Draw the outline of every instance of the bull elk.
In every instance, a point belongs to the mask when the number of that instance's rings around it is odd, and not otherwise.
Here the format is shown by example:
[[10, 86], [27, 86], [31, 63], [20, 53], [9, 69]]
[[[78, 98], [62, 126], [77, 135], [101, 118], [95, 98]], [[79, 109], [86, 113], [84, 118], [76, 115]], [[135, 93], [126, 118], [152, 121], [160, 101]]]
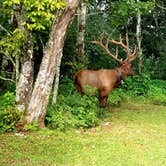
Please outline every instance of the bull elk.
[[[98, 91], [98, 95], [100, 106], [101, 107], [105, 107], [107, 103], [107, 99], [110, 92], [120, 84], [127, 76], [130, 76], [135, 75], [130, 62], [134, 60], [136, 58], [138, 50], [136, 46], [133, 52], [132, 53], [129, 47], [129, 46], [128, 34], [126, 32], [126, 43], [123, 42], [122, 39], [121, 35], [119, 35], [119, 41], [117, 41], [111, 38], [107, 38], [105, 45], [103, 42], [104, 33], [103, 35], [102, 33], [98, 41], [92, 41], [92, 43], [96, 44], [102, 47], [104, 51], [116, 61], [119, 65], [120, 66], [114, 69], [110, 69], [90, 70], [82, 70], [78, 71], [75, 75], [75, 80], [77, 91], [81, 93], [84, 93], [84, 87], [87, 85], [92, 87], [96, 87]], [[109, 44], [111, 43], [117, 46], [121, 46], [124, 50], [126, 53], [126, 58], [124, 59], [119, 59], [118, 56], [118, 47], [116, 47], [116, 51], [115, 56], [109, 49]]]

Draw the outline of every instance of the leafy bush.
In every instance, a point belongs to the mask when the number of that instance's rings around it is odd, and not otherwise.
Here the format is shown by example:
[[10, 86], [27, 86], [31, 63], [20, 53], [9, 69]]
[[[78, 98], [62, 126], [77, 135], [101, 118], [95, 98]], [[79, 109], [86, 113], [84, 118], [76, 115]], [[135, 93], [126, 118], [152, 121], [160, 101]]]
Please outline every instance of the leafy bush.
[[23, 113], [18, 111], [14, 106], [15, 100], [15, 98], [14, 93], [8, 92], [7, 91], [4, 95], [0, 96], [0, 107], [1, 105], [0, 110], [0, 132], [4, 132], [11, 131], [15, 130], [15, 123], [22, 117]]
[[5, 109], [10, 106], [13, 106], [15, 102], [15, 97], [14, 93], [8, 92], [7, 91], [4, 95], [0, 96], [0, 111]]
[[60, 79], [59, 92], [60, 94], [66, 96], [67, 96], [73, 93], [75, 90], [74, 82], [70, 79], [68, 77], [64, 77], [64, 79], [63, 77], [61, 81]]
[[92, 96], [97, 95], [97, 88], [95, 87], [91, 87], [87, 85], [84, 87], [84, 90], [85, 94], [89, 95], [87, 96]]
[[78, 127], [87, 128], [94, 126], [96, 126], [99, 122], [100, 110], [98, 107], [98, 100], [96, 96], [91, 97], [91, 93], [90, 96], [86, 95], [82, 95], [76, 92], [75, 85], [74, 87], [73, 81], [65, 77], [60, 83], [59, 90], [59, 94], [57, 98], [57, 102], [56, 106], [49, 106], [47, 111], [46, 120], [47, 126], [53, 129], [66, 130], [73, 127], [78, 128]]
[[77, 93], [74, 93], [70, 95], [65, 97], [66, 96], [60, 95], [58, 96], [58, 100], [56, 106], [49, 107], [47, 112], [46, 119], [47, 126], [53, 129], [65, 130], [70, 128], [73, 127], [79, 127], [88, 128], [94, 126], [95, 126], [98, 124], [99, 120], [100, 111], [98, 107], [97, 98], [95, 97], [92, 98], [86, 95], [81, 95]]
[[124, 84], [123, 86], [122, 84], [122, 89], [124, 89], [129, 96], [142, 96], [147, 97], [155, 104], [157, 104], [162, 105], [160, 104], [166, 105], [166, 81], [160, 80], [151, 80], [150, 77], [144, 74], [140, 75], [139, 75], [132, 77], [127, 78]]
[[7, 107], [6, 109], [2, 110], [0, 110], [0, 132], [5, 132], [14, 131], [15, 129], [15, 124], [18, 120], [19, 121], [23, 114], [23, 112], [18, 111], [16, 108], [12, 107]]
[[[57, 100], [57, 104], [54, 106], [49, 106], [47, 112], [46, 119], [46, 123], [49, 128], [62, 130], [66, 130], [73, 127], [77, 128], [81, 127], [82, 128], [87, 128], [95, 126], [98, 124], [100, 119], [106, 115], [106, 109], [103, 109], [99, 108], [98, 97], [96, 88], [85, 87], [85, 93], [87, 94], [81, 95], [76, 92], [76, 88], [71, 80], [65, 77], [61, 80], [59, 88], [59, 94]], [[122, 99], [124, 94], [122, 89], [116, 89], [109, 95], [108, 102], [111, 106], [118, 106]]]
[[46, 118], [47, 126], [52, 129], [56, 129], [64, 131], [71, 128], [75, 126], [75, 121], [73, 117], [72, 116], [71, 112], [68, 110], [72, 109], [68, 106], [62, 105], [64, 106], [57, 106], [49, 107], [48, 112]]
[[112, 106], [119, 106], [121, 101], [122, 101], [124, 97], [123, 98], [124, 94], [123, 91], [120, 87], [119, 89], [116, 89], [111, 92], [108, 98], [108, 104], [110, 104]]
[[161, 105], [166, 105], [166, 81], [158, 80], [152, 80], [150, 86], [149, 95], [150, 99], [154, 102], [152, 103], [160, 105], [163, 104]]
[[39, 124], [36, 122], [34, 122], [30, 124], [26, 124], [24, 127], [24, 130], [27, 131], [35, 131], [39, 130]]
[[148, 93], [150, 89], [150, 77], [147, 75], [143, 74], [141, 75], [137, 75], [133, 77], [128, 77], [125, 81], [125, 82], [122, 86], [122, 88], [126, 90], [127, 93], [129, 93], [129, 95], [140, 96], [148, 96]]

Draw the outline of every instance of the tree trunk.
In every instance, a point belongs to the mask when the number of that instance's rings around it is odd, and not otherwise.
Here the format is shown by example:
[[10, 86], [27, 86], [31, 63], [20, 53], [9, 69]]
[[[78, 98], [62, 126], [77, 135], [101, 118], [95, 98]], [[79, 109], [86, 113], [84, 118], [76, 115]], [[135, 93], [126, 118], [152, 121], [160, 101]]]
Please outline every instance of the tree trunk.
[[[136, 34], [138, 49], [139, 49], [138, 54], [138, 67], [139, 75], [142, 71], [142, 63], [143, 57], [141, 44], [142, 40], [141, 33], [141, 15], [140, 11], [138, 11], [137, 18]], [[139, 3], [139, 0], [137, 0], [137, 3]]]
[[19, 67], [20, 61], [20, 56], [18, 52], [17, 51], [15, 57], [16, 61], [16, 102], [18, 110], [22, 111], [26, 109], [30, 100], [31, 92], [32, 92], [33, 76], [33, 48], [32, 35], [30, 31], [26, 29], [26, 25], [24, 25], [27, 19], [25, 17], [25, 11], [24, 6], [21, 5], [23, 4], [17, 4], [19, 5], [14, 4], [13, 7], [15, 18], [16, 16], [17, 27], [20, 31], [22, 33], [25, 35], [25, 39], [22, 46], [23, 46], [22, 53], [23, 51], [23, 59], [21, 67], [21, 74], [19, 71], [20, 65]]
[[59, 83], [60, 69], [61, 60], [63, 55], [63, 53], [61, 49], [59, 53], [61, 55], [57, 56], [56, 63], [56, 73], [55, 71], [56, 75], [55, 73], [55, 78], [53, 90], [52, 105], [55, 105], [57, 100], [58, 91]]
[[76, 48], [76, 52], [78, 59], [82, 58], [82, 57], [84, 54], [84, 41], [85, 31], [86, 15], [86, 2], [85, 4], [84, 0], [80, 0], [82, 1], [80, 3], [77, 11], [78, 15], [77, 19], [78, 21], [78, 34]]
[[16, 52], [15, 56], [14, 54], [15, 60], [15, 78], [16, 82], [15, 80], [16, 84], [16, 99], [18, 95], [18, 93], [17, 89], [19, 80], [20, 70], [19, 71], [20, 67], [20, 56], [18, 52]]
[[55, 59], [59, 58], [60, 52], [63, 49], [66, 33], [74, 15], [74, 14], [79, 2], [79, 0], [68, 0], [67, 5], [63, 11], [61, 13], [56, 23], [54, 21], [50, 35], [49, 42], [48, 40], [47, 46], [44, 52], [44, 54], [38, 75], [35, 84], [28, 107], [26, 114], [22, 122], [22, 125], [28, 124], [33, 122], [34, 121], [38, 122], [40, 126], [41, 127], [45, 127], [44, 121], [49, 97], [52, 86], [56, 68], [55, 64], [57, 64]]
[[0, 53], [0, 74], [1, 76], [2, 66], [3, 56], [4, 55]]
[[22, 65], [21, 73], [19, 75], [19, 79], [16, 85], [16, 101], [18, 110], [22, 111], [27, 109], [27, 107], [29, 103], [32, 91], [33, 81], [33, 74], [34, 70], [33, 61], [33, 45], [31, 32], [27, 31], [27, 38], [25, 43], [24, 44], [24, 52], [23, 50], [24, 55]]

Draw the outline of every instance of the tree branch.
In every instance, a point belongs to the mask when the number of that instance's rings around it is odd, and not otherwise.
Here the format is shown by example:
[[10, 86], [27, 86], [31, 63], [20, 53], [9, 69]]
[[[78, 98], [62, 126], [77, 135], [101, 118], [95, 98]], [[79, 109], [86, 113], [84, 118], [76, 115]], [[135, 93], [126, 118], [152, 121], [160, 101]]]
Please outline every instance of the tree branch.
[[9, 81], [15, 83], [15, 80], [7, 78], [0, 76], [0, 80], [1, 79], [5, 81]]
[[156, 6], [164, 10], [166, 10], [166, 7], [164, 7], [160, 5], [156, 2]]

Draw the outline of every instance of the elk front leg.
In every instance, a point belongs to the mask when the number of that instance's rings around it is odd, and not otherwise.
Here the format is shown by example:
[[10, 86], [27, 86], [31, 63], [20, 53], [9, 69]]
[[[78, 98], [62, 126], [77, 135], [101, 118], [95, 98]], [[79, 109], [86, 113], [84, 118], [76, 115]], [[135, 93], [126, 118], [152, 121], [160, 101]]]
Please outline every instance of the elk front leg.
[[99, 95], [98, 93], [99, 97], [99, 103], [100, 107], [106, 107], [107, 103], [108, 95], [109, 94], [107, 89], [102, 89], [104, 90], [100, 90], [98, 91]]
[[106, 107], [107, 103], [108, 96], [99, 96], [99, 101], [100, 107]]

